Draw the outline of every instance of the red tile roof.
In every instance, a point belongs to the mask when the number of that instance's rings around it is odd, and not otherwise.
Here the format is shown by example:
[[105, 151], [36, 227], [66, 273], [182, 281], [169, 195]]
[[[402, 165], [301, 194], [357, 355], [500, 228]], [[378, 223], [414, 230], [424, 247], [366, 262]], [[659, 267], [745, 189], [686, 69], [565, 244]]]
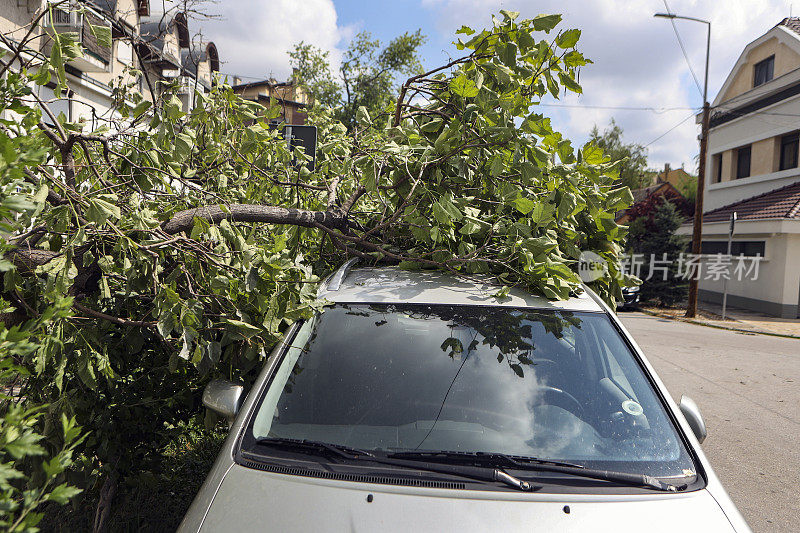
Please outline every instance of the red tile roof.
[[731, 213], [736, 212], [738, 220], [783, 219], [800, 219], [800, 181], [787, 186], [744, 200], [715, 209], [703, 215], [703, 222], [710, 222], [729, 221]]

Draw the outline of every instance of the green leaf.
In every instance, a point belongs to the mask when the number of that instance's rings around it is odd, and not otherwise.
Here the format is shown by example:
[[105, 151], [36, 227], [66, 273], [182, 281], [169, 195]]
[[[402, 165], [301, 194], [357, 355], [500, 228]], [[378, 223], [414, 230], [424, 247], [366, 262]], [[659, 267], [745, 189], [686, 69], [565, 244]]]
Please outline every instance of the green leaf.
[[581, 31], [577, 29], [572, 29], [564, 32], [559, 35], [556, 40], [556, 45], [563, 49], [571, 48], [576, 45], [581, 35]]
[[524, 215], [526, 215], [532, 211], [537, 204], [533, 201], [527, 198], [523, 197], [519, 197], [513, 200], [514, 205], [517, 210]]
[[493, 297], [497, 299], [498, 300], [502, 301], [508, 298], [509, 298], [510, 287], [504, 285], [504, 286], [493, 294]]
[[474, 81], [468, 78], [462, 73], [450, 82], [450, 89], [456, 94], [465, 98], [471, 98], [477, 96], [479, 91]]
[[516, 63], [517, 46], [512, 41], [501, 48], [500, 57], [502, 62], [509, 67], [514, 67]]
[[356, 112], [356, 120], [359, 124], [363, 126], [367, 126], [371, 123], [371, 119], [369, 114], [365, 106], [359, 106]]
[[604, 160], [604, 154], [602, 149], [593, 143], [587, 143], [582, 150], [582, 156], [583, 160], [586, 164], [593, 165], [601, 164]]
[[547, 33], [555, 27], [561, 20], [561, 15], [557, 14], [551, 15], [539, 15], [533, 19], [533, 26], [536, 31], [544, 31]]
[[559, 78], [563, 86], [564, 86], [571, 91], [579, 94], [582, 93], [582, 88], [571, 76], [562, 72], [559, 74]]
[[463, 26], [454, 33], [459, 34], [471, 35], [475, 33], [475, 30], [467, 26], [463, 25], [461, 25]]
[[152, 103], [146, 100], [142, 100], [133, 107], [132, 109], [134, 117], [138, 119], [141, 116], [152, 106]]
[[90, 29], [92, 33], [96, 38], [99, 45], [105, 48], [112, 48], [112, 34], [110, 26], [103, 26], [90, 24]]
[[82, 489], [70, 486], [65, 483], [63, 483], [53, 489], [48, 496], [47, 499], [63, 505], [69, 502], [73, 497], [82, 492]]
[[505, 167], [505, 163], [504, 159], [502, 155], [496, 155], [491, 161], [490, 171], [490, 175], [494, 177], [501, 175]]
[[85, 215], [86, 219], [99, 225], [103, 225], [109, 218], [118, 219], [121, 217], [121, 211], [119, 206], [100, 198], [96, 197], [91, 199], [89, 202], [89, 207], [86, 211]]
[[97, 390], [97, 384], [92, 357], [91, 357], [88, 349], [78, 352], [78, 374], [82, 382], [88, 387], [93, 390]]
[[15, 459], [21, 459], [28, 456], [37, 456], [45, 454], [45, 450], [37, 443], [44, 437], [28, 430], [23, 433], [13, 440], [4, 444], [3, 449]]
[[233, 328], [235, 332], [248, 339], [263, 332], [263, 328], [255, 326], [239, 320], [231, 319], [225, 319], [224, 322]]

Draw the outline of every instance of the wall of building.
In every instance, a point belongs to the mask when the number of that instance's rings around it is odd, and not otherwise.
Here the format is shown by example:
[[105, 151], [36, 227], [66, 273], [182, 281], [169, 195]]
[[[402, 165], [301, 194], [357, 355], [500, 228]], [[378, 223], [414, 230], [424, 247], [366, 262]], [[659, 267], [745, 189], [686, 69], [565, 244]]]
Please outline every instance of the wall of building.
[[[779, 170], [780, 138], [788, 133], [796, 131], [800, 128], [800, 123], [791, 115], [800, 115], [800, 94], [763, 109], [763, 112], [744, 116], [725, 123], [712, 129], [709, 134], [707, 167], [710, 171], [706, 180], [705, 211], [709, 211], [795, 182], [800, 181], [800, 169]], [[752, 144], [751, 161], [751, 174], [748, 178], [735, 179], [736, 167], [736, 148]], [[722, 153], [722, 182], [715, 183], [716, 170], [715, 155]]]
[[[737, 233], [735, 240], [756, 241], [765, 241], [764, 259], [760, 262], [757, 280], [745, 279], [740, 281], [732, 277], [728, 282], [728, 304], [786, 318], [795, 318], [800, 314], [800, 235], [791, 233]], [[701, 292], [701, 299], [716, 303], [721, 303], [724, 288], [722, 279], [717, 280], [701, 279], [699, 285]], [[703, 241], [718, 240], [728, 242], [724, 235], [708, 235]]]
[[21, 29], [30, 22], [34, 13], [42, 4], [42, 0], [28, 0], [27, 3], [14, 0], [5, 0], [0, 3], [0, 32], [9, 37], [17, 41], [21, 40], [24, 36], [27, 29]]
[[739, 70], [724, 96], [722, 101], [727, 101], [752, 89], [754, 78], [754, 65], [759, 62], [773, 55], [775, 56], [774, 69], [774, 79], [797, 68], [800, 63], [800, 55], [781, 42], [777, 38], [773, 37], [751, 50], [746, 57], [746, 61]]

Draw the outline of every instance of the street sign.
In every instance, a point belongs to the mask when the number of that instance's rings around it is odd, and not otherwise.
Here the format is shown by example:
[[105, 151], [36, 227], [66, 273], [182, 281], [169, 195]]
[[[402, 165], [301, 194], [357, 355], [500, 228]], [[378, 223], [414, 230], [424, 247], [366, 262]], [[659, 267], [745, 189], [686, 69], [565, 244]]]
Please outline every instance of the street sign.
[[284, 128], [284, 137], [289, 141], [289, 148], [292, 152], [296, 148], [301, 147], [310, 160], [307, 164], [308, 170], [313, 171], [315, 167], [317, 136], [317, 130], [316, 126], [295, 125], [286, 125]]
[[[307, 169], [311, 171], [315, 170], [317, 137], [317, 130], [316, 126], [297, 125], [285, 124], [281, 130], [282, 137], [287, 140], [287, 147], [292, 153], [297, 148], [302, 148], [304, 153], [311, 159], [305, 165]], [[277, 128], [278, 124], [271, 124], [269, 128]], [[293, 159], [293, 164], [299, 168], [298, 162]]]
[[[737, 219], [737, 212], [733, 212], [730, 217], [729, 237], [727, 247], [727, 255], [730, 259], [731, 254], [732, 244], [732, 240], [734, 233], [735, 227], [735, 223]], [[728, 291], [727, 288], [727, 278], [723, 278], [723, 291], [722, 314], [722, 320], [724, 321], [726, 316], [727, 300]]]

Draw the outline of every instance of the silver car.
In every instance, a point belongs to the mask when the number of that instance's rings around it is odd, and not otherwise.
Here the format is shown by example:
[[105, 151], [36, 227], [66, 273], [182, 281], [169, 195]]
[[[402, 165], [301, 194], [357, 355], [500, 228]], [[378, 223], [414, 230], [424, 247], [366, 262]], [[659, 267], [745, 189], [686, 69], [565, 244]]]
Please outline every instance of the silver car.
[[410, 272], [392, 268], [352, 269], [347, 264], [324, 283], [319, 296], [334, 303], [313, 319], [295, 324], [272, 354], [244, 402], [242, 386], [214, 380], [205, 391], [204, 404], [231, 420], [231, 433], [178, 531], [436, 531], [482, 532], [489, 531], [670, 531], [750, 531], [714, 473], [699, 445], [707, 433], [696, 405], [685, 396], [677, 406], [638, 347], [612, 311], [589, 290], [567, 301], [547, 301], [513, 289], [504, 297], [492, 283], [459, 279], [437, 272]]

